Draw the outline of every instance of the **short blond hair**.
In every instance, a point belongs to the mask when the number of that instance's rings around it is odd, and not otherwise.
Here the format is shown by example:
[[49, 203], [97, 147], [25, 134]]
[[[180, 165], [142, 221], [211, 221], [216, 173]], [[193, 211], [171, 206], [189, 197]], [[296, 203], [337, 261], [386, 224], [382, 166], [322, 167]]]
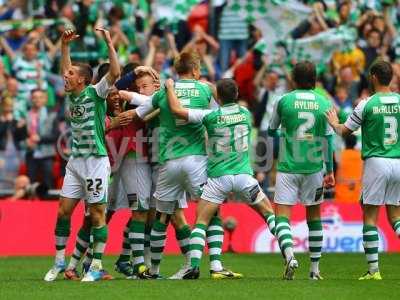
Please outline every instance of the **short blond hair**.
[[197, 52], [193, 51], [186, 51], [181, 53], [177, 56], [176, 57], [174, 61], [174, 67], [178, 75], [187, 74], [196, 69], [200, 69], [200, 57]]
[[139, 68], [136, 72], [135, 70], [136, 75], [136, 79], [139, 79], [146, 76], [149, 76], [153, 78], [155, 84], [160, 84], [160, 76], [157, 72], [156, 70], [151, 67], [147, 67], [146, 69], [141, 69]]

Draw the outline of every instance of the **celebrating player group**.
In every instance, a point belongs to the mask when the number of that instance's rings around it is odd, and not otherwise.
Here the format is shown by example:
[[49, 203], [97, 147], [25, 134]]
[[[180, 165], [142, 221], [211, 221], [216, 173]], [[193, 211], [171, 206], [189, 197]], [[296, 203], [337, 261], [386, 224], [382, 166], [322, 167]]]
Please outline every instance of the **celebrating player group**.
[[[214, 279], [241, 279], [244, 275], [224, 268], [221, 258], [224, 233], [218, 207], [233, 193], [253, 208], [264, 220], [270, 232], [276, 237], [284, 259], [283, 279], [292, 280], [299, 265], [295, 257], [290, 220], [291, 208], [299, 202], [306, 207], [310, 264], [309, 278], [313, 280], [323, 280], [319, 266], [323, 241], [323, 231], [320, 209], [325, 188], [334, 187], [333, 158], [333, 140], [335, 133], [344, 136], [362, 128], [362, 155], [365, 160], [361, 201], [363, 212], [363, 243], [369, 269], [359, 280], [381, 280], [378, 259], [379, 236], [376, 225], [380, 206], [385, 204], [389, 221], [400, 236], [400, 145], [398, 138], [400, 115], [400, 95], [391, 92], [389, 88], [393, 73], [391, 65], [383, 61], [376, 61], [370, 69], [369, 80], [375, 93], [369, 98], [361, 101], [344, 124], [340, 124], [335, 110], [328, 99], [315, 92], [316, 76], [315, 66], [309, 62], [300, 62], [295, 65], [291, 78], [294, 90], [282, 96], [276, 103], [268, 132], [270, 136], [279, 137], [280, 143], [274, 201], [273, 206], [254, 177], [250, 157], [251, 145], [252, 115], [246, 108], [238, 104], [238, 87], [232, 79], [222, 79], [215, 85], [200, 81], [200, 58], [193, 52], [182, 52], [175, 58], [174, 67], [179, 78], [174, 82], [171, 78], [161, 85], [159, 74], [150, 67], [141, 66], [121, 76], [117, 55], [108, 30], [98, 28], [108, 48], [109, 62], [99, 66], [95, 77], [90, 65], [70, 62], [69, 45], [78, 37], [73, 30], [63, 32], [61, 68], [67, 94], [72, 138], [71, 156], [67, 164], [54, 233], [56, 252], [54, 266], [45, 274], [44, 281], [53, 281], [63, 272], [65, 279], [89, 282], [114, 278], [103, 268], [102, 258], [109, 233], [107, 225], [116, 209], [129, 208], [132, 213], [123, 232], [123, 242], [121, 254], [115, 263], [115, 270], [129, 279], [161, 279], [160, 267], [169, 223], [173, 225], [184, 260], [183, 266], [169, 279], [198, 279], [200, 274], [200, 262], [207, 243], [210, 257], [210, 276]], [[71, 215], [81, 199], [85, 201], [85, 217], [77, 235], [75, 248], [68, 264], [66, 263], [65, 248], [70, 235]], [[191, 229], [183, 214], [189, 197], [197, 202], [196, 222]], [[82, 261], [82, 276], [78, 267]]]

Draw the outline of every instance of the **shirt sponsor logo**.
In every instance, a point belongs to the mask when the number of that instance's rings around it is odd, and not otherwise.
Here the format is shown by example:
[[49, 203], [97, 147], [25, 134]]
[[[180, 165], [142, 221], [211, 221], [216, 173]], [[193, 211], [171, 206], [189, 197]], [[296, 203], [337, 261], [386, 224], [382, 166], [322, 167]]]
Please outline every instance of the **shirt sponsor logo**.
[[394, 104], [399, 103], [399, 101], [398, 97], [394, 96], [383, 96], [378, 98], [380, 99], [381, 103], [386, 104]]
[[311, 93], [295, 93], [296, 97], [296, 99], [305, 100], [315, 100], [315, 95]]

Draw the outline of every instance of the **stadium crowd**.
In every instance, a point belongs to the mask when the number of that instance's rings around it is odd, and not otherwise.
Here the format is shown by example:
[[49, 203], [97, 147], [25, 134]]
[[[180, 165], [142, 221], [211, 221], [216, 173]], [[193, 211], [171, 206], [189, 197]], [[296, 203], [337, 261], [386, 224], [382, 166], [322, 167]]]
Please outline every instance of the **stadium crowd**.
[[[80, 37], [72, 46], [71, 55], [72, 60], [86, 62], [95, 68], [107, 58], [107, 47], [94, 29], [100, 26], [109, 28], [116, 49], [123, 75], [141, 65], [152, 66], [160, 75], [162, 83], [168, 78], [177, 78], [172, 66], [174, 56], [184, 49], [195, 49], [201, 57], [203, 79], [215, 83], [219, 78], [233, 77], [239, 86], [241, 104], [247, 106], [254, 115], [254, 132], [260, 137], [266, 137], [273, 106], [280, 96], [292, 88], [288, 74], [297, 59], [284, 55], [267, 55], [257, 47], [261, 40], [269, 43], [269, 36], [263, 36], [262, 30], [247, 20], [223, 1], [201, 1], [188, 13], [187, 18], [171, 23], [155, 17], [154, 13], [160, 1], [120, 0], [116, 1], [102, 0], [69, 1], [65, 0], [39, 0], [33, 1], [14, 0], [0, 1], [0, 189], [16, 189], [15, 198], [26, 196], [26, 187], [33, 183], [43, 183], [48, 188], [60, 188], [62, 184], [67, 149], [60, 139], [68, 129], [68, 113], [65, 106], [64, 84], [60, 72], [60, 35], [72, 23]], [[333, 28], [346, 25], [356, 30], [357, 35], [354, 45], [349, 49], [334, 52], [327, 63], [318, 64], [318, 92], [328, 96], [336, 106], [344, 120], [359, 101], [369, 95], [366, 75], [369, 67], [376, 59], [382, 58], [392, 63], [395, 73], [391, 88], [396, 92], [400, 91], [400, 42], [396, 35], [400, 19], [400, 5], [395, 1], [299, 0], [311, 8], [310, 15], [289, 32], [293, 40], [313, 36]], [[358, 140], [352, 136], [344, 140], [337, 138], [335, 152], [337, 183], [337, 202], [357, 201], [360, 189], [362, 163]], [[274, 166], [270, 169], [265, 161], [257, 161], [256, 176], [265, 190], [274, 185]], [[256, 144], [256, 151], [261, 157], [265, 152], [277, 154], [278, 142]], [[30, 29], [23, 26], [23, 22], [32, 18], [36, 21]], [[64, 20], [51, 24], [39, 20]], [[276, 1], [275, 5], [282, 5], [286, 0]], [[1, 24], [14, 24], [7, 27]]]

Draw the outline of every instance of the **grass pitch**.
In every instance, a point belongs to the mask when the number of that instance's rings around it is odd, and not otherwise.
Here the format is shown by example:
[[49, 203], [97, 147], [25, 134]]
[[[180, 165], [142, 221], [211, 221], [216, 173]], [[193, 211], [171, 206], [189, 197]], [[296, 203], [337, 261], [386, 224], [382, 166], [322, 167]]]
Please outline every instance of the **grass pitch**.
[[[104, 266], [116, 277], [114, 280], [91, 283], [72, 282], [61, 279], [51, 283], [43, 282], [43, 276], [52, 265], [53, 257], [20, 257], [0, 258], [0, 299], [70, 299], [74, 300], [83, 299], [125, 299], [172, 299], [176, 300], [193, 299], [211, 300], [228, 299], [278, 299], [282, 300], [307, 299], [400, 299], [400, 254], [380, 254], [380, 268], [384, 281], [360, 281], [356, 279], [366, 271], [366, 265], [364, 255], [360, 254], [324, 254], [321, 263], [321, 270], [325, 280], [317, 282], [308, 280], [309, 259], [307, 255], [297, 255], [300, 265], [294, 281], [289, 282], [281, 280], [283, 268], [282, 258], [278, 255], [250, 255], [224, 254], [224, 265], [245, 275], [245, 279], [237, 280], [210, 280], [208, 274], [208, 258], [204, 257], [201, 269], [201, 279], [196, 281], [148, 280], [126, 280], [112, 270], [115, 257], [105, 257]], [[183, 259], [179, 256], [167, 256], [162, 263], [162, 274], [168, 276], [174, 273], [179, 267]]]

